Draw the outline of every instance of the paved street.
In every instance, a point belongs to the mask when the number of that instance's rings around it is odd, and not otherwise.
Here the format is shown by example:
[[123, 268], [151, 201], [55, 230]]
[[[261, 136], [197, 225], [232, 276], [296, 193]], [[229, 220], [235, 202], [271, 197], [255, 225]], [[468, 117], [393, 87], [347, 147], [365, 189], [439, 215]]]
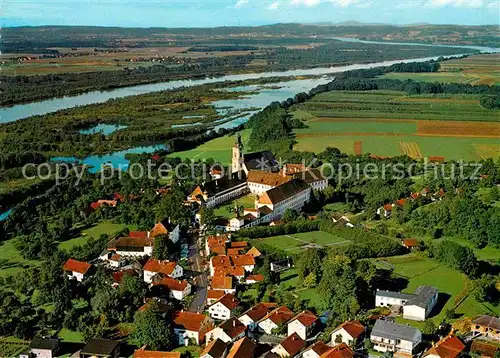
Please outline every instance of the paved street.
[[191, 264], [191, 268], [193, 276], [193, 280], [195, 284], [195, 291], [194, 297], [189, 310], [192, 312], [201, 312], [203, 309], [207, 294], [208, 279], [206, 274], [204, 270], [202, 260], [200, 256], [197, 243], [198, 237], [198, 231], [193, 231], [190, 235], [188, 239], [189, 245], [189, 260]]

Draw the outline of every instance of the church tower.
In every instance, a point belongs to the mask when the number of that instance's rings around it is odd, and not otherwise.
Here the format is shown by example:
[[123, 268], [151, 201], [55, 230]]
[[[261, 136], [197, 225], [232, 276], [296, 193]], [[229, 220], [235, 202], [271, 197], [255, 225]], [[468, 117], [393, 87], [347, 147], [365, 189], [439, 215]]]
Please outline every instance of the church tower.
[[241, 139], [241, 137], [238, 133], [237, 138], [232, 150], [232, 173], [236, 173], [240, 172], [243, 168], [242, 169], [243, 163], [243, 145]]

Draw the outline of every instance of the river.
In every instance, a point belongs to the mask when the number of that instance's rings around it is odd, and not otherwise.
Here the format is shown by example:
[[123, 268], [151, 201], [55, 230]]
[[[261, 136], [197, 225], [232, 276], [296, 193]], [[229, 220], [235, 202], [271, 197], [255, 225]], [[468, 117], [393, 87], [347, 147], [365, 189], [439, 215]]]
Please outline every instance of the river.
[[[41, 115], [65, 109], [97, 103], [102, 103], [110, 99], [142, 94], [159, 91], [219, 82], [244, 80], [273, 77], [299, 76], [312, 75], [326, 75], [344, 72], [350, 70], [365, 69], [383, 66], [388, 66], [396, 63], [407, 62], [421, 62], [436, 59], [440, 56], [431, 57], [388, 61], [366, 64], [355, 64], [346, 66], [330, 67], [324, 67], [309, 69], [243, 74], [230, 75], [200, 79], [186, 80], [180, 80], [150, 84], [125, 87], [106, 91], [94, 91], [78, 95], [52, 99], [0, 108], [0, 123], [5, 123], [14, 121], [36, 115]], [[407, 43], [394, 43], [371, 41], [343, 38], [336, 39], [348, 42], [360, 42], [384, 44], [420, 46], [447, 46], [445, 45], [430, 45]], [[499, 49], [485, 47], [469, 46], [452, 46], [462, 48], [479, 50], [483, 52], [496, 52], [500, 51]], [[283, 100], [296, 93], [288, 93], [286, 97], [276, 96]], [[266, 92], [272, 96], [273, 91]]]

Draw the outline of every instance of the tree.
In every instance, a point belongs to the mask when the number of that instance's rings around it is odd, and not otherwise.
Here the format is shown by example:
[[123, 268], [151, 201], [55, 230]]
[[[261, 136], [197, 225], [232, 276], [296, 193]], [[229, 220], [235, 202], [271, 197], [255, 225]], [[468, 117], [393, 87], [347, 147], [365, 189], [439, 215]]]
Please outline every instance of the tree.
[[200, 210], [200, 224], [204, 226], [208, 229], [211, 229], [215, 223], [216, 217], [215, 213], [213, 208], [207, 208], [206, 206], [202, 206]]
[[285, 211], [283, 214], [282, 219], [284, 223], [289, 223], [294, 221], [298, 219], [300, 215], [296, 210], [289, 208], [285, 210]]
[[343, 339], [341, 334], [337, 334], [334, 341], [336, 341], [334, 342], [338, 344], [342, 343]]
[[311, 248], [304, 251], [298, 259], [296, 263], [296, 266], [300, 280], [304, 280], [310, 273], [314, 273], [317, 281], [321, 277], [322, 271], [322, 259], [323, 255], [322, 251], [318, 249]]
[[372, 341], [368, 338], [365, 338], [363, 341], [364, 348], [368, 350], [371, 349], [372, 349], [373, 345]]
[[152, 253], [153, 258], [160, 260], [169, 260], [172, 255], [173, 244], [171, 240], [169, 239], [168, 235], [162, 234], [163, 235], [158, 235], [155, 239], [153, 245], [153, 255]]
[[490, 275], [483, 274], [480, 279], [474, 281], [474, 285], [473, 292], [474, 298], [479, 302], [490, 302], [495, 300], [497, 295], [497, 291], [495, 285], [496, 280], [494, 276]]
[[437, 329], [435, 324], [431, 319], [427, 319], [426, 321], [425, 319], [424, 325], [422, 329], [422, 331], [424, 334], [431, 335], [435, 334], [436, 330]]
[[309, 288], [313, 288], [316, 286], [317, 282], [317, 278], [315, 273], [313, 272], [312, 272], [304, 279], [303, 284], [303, 286]]
[[134, 344], [138, 346], [147, 345], [150, 350], [168, 350], [172, 347], [173, 341], [173, 332], [171, 326], [165, 319], [161, 317], [157, 304], [154, 301], [145, 311], [137, 312], [134, 318], [134, 324], [135, 328], [132, 334], [131, 338]]

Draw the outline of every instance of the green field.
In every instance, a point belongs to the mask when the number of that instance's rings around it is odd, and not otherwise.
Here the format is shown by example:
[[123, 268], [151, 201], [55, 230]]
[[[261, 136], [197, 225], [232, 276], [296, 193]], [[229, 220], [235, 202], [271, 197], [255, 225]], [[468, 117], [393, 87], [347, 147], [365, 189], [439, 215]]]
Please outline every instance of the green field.
[[291, 253], [299, 253], [308, 247], [319, 247], [340, 245], [349, 243], [349, 240], [331, 235], [331, 234], [319, 231], [313, 231], [315, 232], [300, 233], [287, 235], [268, 237], [268, 238], [253, 240], [254, 241], [271, 245]]
[[[413, 293], [420, 285], [429, 285], [438, 288], [440, 295], [439, 300], [444, 303], [440, 311], [431, 313], [431, 318], [437, 325], [444, 319], [446, 310], [454, 307], [457, 314], [462, 314], [469, 317], [488, 312], [496, 315], [500, 315], [500, 307], [477, 302], [472, 295], [467, 295], [470, 290], [471, 284], [465, 275], [456, 271], [433, 260], [413, 255], [408, 255], [372, 260], [378, 267], [387, 269], [393, 268], [393, 275], [397, 277], [401, 277], [408, 280], [408, 286], [402, 291], [408, 293]], [[424, 322], [419, 322], [398, 318], [397, 321], [407, 323], [421, 328]]]
[[115, 224], [110, 222], [104, 221], [90, 228], [86, 229], [81, 232], [81, 236], [59, 243], [58, 247], [64, 250], [68, 250], [77, 245], [83, 245], [88, 239], [92, 237], [98, 239], [100, 235], [105, 234], [111, 235], [127, 227], [131, 230], [135, 230], [137, 228], [121, 224]]
[[481, 84], [492, 85], [500, 85], [500, 55], [495, 54], [483, 55], [471, 56], [467, 58], [441, 62], [441, 71], [434, 73], [388, 73], [381, 77], [402, 80], [409, 79], [417, 81], [430, 82], [453, 83], [469, 83], [475, 85]]
[[226, 203], [214, 209], [215, 216], [227, 218], [231, 218], [235, 217], [234, 208], [236, 206], [240, 207], [241, 205], [245, 208], [255, 208], [255, 202], [256, 196], [252, 194], [249, 194], [233, 200]]
[[280, 275], [280, 287], [282, 287], [286, 290], [291, 290], [295, 294], [302, 300], [307, 301], [306, 305], [310, 308], [314, 308], [317, 313], [320, 313], [324, 307], [323, 306], [323, 301], [321, 297], [317, 292], [315, 288], [303, 288], [299, 280], [297, 272], [295, 268], [282, 272]]
[[331, 91], [315, 96], [312, 100], [296, 106], [293, 115], [306, 122], [307, 128], [295, 130], [296, 139], [295, 150], [302, 151], [321, 152], [327, 147], [335, 147], [348, 154], [371, 153], [380, 156], [396, 156], [405, 154], [418, 159], [423, 157], [440, 156], [447, 160], [454, 159], [475, 160], [491, 156], [496, 158], [500, 155], [499, 150], [500, 126], [498, 112], [482, 108], [476, 95], [408, 95], [402, 92], [388, 91]]
[[26, 267], [38, 264], [38, 261], [32, 261], [24, 259], [14, 245], [14, 238], [9, 240], [0, 242], [0, 276], [7, 276], [16, 274], [22, 271]]
[[[201, 160], [211, 158], [220, 163], [226, 165], [231, 164], [232, 148], [236, 139], [236, 135], [228, 135], [223, 137], [214, 139], [201, 145], [194, 149], [186, 151], [178, 152], [171, 154], [172, 157], [179, 157], [186, 159]], [[250, 130], [244, 130], [240, 132], [244, 146], [248, 141], [250, 134]]]

